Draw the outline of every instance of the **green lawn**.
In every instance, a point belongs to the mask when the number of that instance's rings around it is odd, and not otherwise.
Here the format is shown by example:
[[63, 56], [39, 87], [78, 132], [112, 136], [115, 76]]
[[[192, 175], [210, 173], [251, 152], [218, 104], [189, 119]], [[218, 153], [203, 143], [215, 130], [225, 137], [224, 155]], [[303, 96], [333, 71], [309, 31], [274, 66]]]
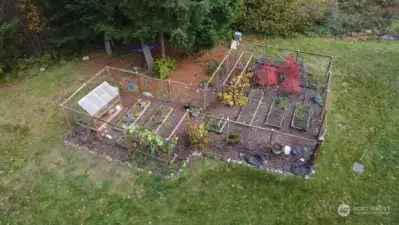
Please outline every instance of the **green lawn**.
[[[320, 158], [316, 176], [309, 180], [292, 177], [279, 177], [249, 168], [212, 162], [201, 162], [187, 171], [183, 177], [174, 181], [166, 181], [119, 165], [74, 149], [63, 147], [63, 138], [66, 128], [58, 104], [91, 74], [84, 75], [76, 73], [72, 64], [56, 67], [31, 79], [28, 83], [4, 92], [0, 100], [0, 224], [95, 224], [230, 224], [312, 224], [316, 225], [349, 224], [398, 224], [399, 218], [399, 92], [399, 44], [370, 42], [366, 43], [353, 43], [321, 39], [296, 39], [292, 40], [272, 40], [267, 42], [297, 49], [333, 55], [333, 89], [330, 107], [327, 140]], [[352, 206], [380, 206], [389, 207], [389, 215], [352, 215], [341, 217], [337, 214], [337, 208], [342, 202]], [[365, 159], [366, 171], [363, 175], [354, 174], [351, 170], [352, 165], [360, 156], [366, 147], [370, 150]]]

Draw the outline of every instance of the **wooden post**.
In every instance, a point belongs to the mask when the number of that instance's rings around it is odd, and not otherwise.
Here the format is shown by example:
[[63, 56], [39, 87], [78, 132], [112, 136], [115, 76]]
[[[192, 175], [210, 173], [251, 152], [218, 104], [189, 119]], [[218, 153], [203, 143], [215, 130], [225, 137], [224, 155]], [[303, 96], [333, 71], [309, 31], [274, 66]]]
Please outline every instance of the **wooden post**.
[[269, 140], [269, 144], [268, 142], [269, 146], [271, 146], [272, 142], [273, 135], [274, 133], [274, 129], [272, 129], [271, 134]]
[[166, 81], [168, 82], [168, 89], [169, 101], [172, 102], [171, 86], [170, 80]]
[[152, 85], [152, 89], [153, 97], [156, 98], [157, 98], [157, 82], [159, 82], [155, 80], [151, 80]]
[[315, 147], [315, 151], [311, 159], [310, 164], [311, 167], [315, 167], [318, 156], [320, 154], [322, 145], [324, 140], [320, 140], [319, 143], [318, 141]]
[[67, 115], [65, 112], [65, 111], [62, 105], [60, 106], [61, 108], [61, 110], [63, 114], [65, 120], [67, 124], [69, 129], [71, 129], [71, 124]]
[[328, 74], [330, 71], [332, 63], [332, 58], [334, 57], [330, 56], [329, 58], [330, 60], [327, 68], [326, 75], [327, 77], [328, 75]]
[[141, 80], [141, 76], [139, 76], [138, 79], [138, 89], [139, 95], [142, 94]]
[[101, 139], [101, 136], [99, 132], [100, 132], [99, 128], [97, 126], [96, 119], [93, 117], [92, 116], [93, 122], [95, 124], [93, 124], [96, 131], [96, 134], [99, 140]]
[[203, 94], [203, 108], [205, 111], [206, 107], [206, 95], [207, 87], [205, 87], [205, 88], [201, 90]]
[[331, 90], [327, 89], [326, 96], [323, 101], [324, 101], [323, 103], [323, 107], [321, 113], [321, 115], [325, 115], [326, 114], [328, 99], [329, 91]]
[[322, 129], [325, 123], [327, 112], [326, 110], [325, 112], [322, 116], [322, 119], [318, 135], [319, 138], [322, 134]]
[[226, 140], [228, 140], [228, 137], [230, 133], [230, 120], [228, 116], [227, 118], [227, 131]]
[[87, 95], [89, 92], [88, 85], [85, 85], [85, 90]]
[[167, 146], [168, 152], [168, 162], [170, 165], [171, 161], [171, 152], [169, 144], [168, 143], [168, 148]]
[[106, 68], [108, 76], [110, 82], [112, 83], [112, 81], [110, 71], [108, 65], [106, 65]]
[[297, 50], [296, 58], [296, 62], [298, 65], [298, 61], [300, 52], [301, 51]]

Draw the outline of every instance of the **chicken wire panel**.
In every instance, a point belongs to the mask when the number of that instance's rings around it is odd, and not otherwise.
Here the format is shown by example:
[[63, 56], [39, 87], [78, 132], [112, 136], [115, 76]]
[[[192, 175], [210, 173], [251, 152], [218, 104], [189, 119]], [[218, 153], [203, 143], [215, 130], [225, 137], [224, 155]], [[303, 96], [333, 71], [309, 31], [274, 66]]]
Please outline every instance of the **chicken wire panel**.
[[139, 90], [139, 83], [140, 75], [124, 71], [120, 71], [115, 69], [110, 68], [110, 77], [107, 79], [110, 79], [112, 83], [110, 84], [120, 87], [121, 90], [124, 90], [132, 92], [138, 92]]
[[[250, 153], [266, 151], [267, 147], [268, 147], [271, 133], [271, 131], [269, 131], [253, 127], [248, 126], [244, 126], [233, 122], [230, 122], [224, 126], [223, 132], [220, 136], [222, 137], [222, 141], [228, 146], [230, 146], [238, 151], [240, 151], [245, 154], [246, 153]], [[228, 143], [230, 138], [230, 144]]]
[[106, 82], [103, 82], [103, 83], [94, 89], [88, 94], [80, 100], [79, 100], [78, 104], [84, 109], [91, 115], [94, 116], [118, 96], [119, 96], [119, 92], [117, 88], [112, 86]]
[[218, 93], [216, 89], [208, 88], [209, 89], [202, 91], [205, 93], [203, 93], [205, 101], [204, 102], [204, 108], [206, 108], [212, 105], [212, 103], [214, 103], [218, 101]]
[[68, 119], [68, 120], [71, 124], [72, 125], [77, 125], [81, 126], [94, 128], [93, 124], [93, 120], [91, 116], [87, 114], [78, 112], [65, 108], [63, 108], [65, 115]]
[[166, 101], [169, 100], [169, 85], [167, 81], [156, 80], [156, 98], [162, 100]]
[[202, 108], [204, 104], [204, 97], [203, 90], [199, 87], [197, 88], [178, 83], [172, 82], [170, 82], [171, 94], [171, 102], [177, 103], [181, 103], [186, 104], [184, 103], [189, 103], [192, 105], [197, 106]]
[[142, 94], [143, 92], [147, 92], [146, 96], [147, 95], [149, 95], [154, 96], [153, 89], [154, 89], [153, 86], [153, 82], [155, 82], [151, 79], [146, 77], [140, 77], [140, 82], [141, 90]]
[[300, 53], [298, 59], [298, 63], [302, 65], [303, 65], [304, 73], [309, 88], [317, 90], [323, 90], [327, 85], [327, 78], [326, 74], [329, 66], [330, 60], [330, 58], [326, 57], [312, 55], [308, 54]]

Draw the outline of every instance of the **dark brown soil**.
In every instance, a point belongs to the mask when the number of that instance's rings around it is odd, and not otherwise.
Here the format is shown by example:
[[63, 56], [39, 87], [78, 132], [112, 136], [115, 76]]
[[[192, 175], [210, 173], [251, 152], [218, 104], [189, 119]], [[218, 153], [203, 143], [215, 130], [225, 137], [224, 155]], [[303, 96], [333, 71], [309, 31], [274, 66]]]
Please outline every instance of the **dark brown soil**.
[[66, 143], [71, 143], [76, 146], [86, 149], [97, 155], [103, 156], [107, 156], [115, 160], [119, 161], [123, 163], [127, 162], [131, 162], [131, 154], [127, 149], [120, 146], [116, 144], [116, 140], [110, 140], [106, 138], [99, 138], [95, 132], [80, 126], [74, 126], [65, 136]]
[[161, 105], [159, 108], [157, 108], [150, 118], [148, 120], [145, 125], [145, 127], [152, 130], [156, 130], [158, 127], [164, 125], [162, 124], [165, 118], [166, 120], [170, 112], [174, 113], [173, 112], [173, 108]]
[[228, 51], [228, 49], [224, 46], [219, 46], [199, 57], [189, 56], [184, 58], [177, 63], [177, 70], [172, 73], [172, 79], [178, 81], [193, 85], [199, 84], [204, 79], [210, 78], [206, 72], [207, 64], [208, 63], [213, 60], [222, 61]]
[[275, 100], [270, 109], [269, 114], [266, 120], [265, 125], [271, 126], [273, 127], [280, 128], [285, 116], [285, 114], [286, 108], [281, 108], [284, 107], [278, 104], [277, 104], [276, 100]]
[[308, 125], [308, 121], [311, 116], [311, 108], [305, 105], [299, 104], [298, 103], [295, 107], [295, 111], [293, 116], [293, 120], [292, 124], [294, 128], [301, 130], [307, 130]]

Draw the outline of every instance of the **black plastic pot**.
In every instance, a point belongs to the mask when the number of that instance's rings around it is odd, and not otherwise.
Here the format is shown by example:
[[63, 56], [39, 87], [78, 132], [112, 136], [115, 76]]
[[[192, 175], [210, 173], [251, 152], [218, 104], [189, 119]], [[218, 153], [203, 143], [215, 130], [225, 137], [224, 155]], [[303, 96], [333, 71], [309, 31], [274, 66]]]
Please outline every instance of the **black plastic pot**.
[[250, 165], [254, 166], [258, 168], [260, 168], [264, 166], [264, 158], [261, 156], [257, 154], [246, 154], [244, 158], [246, 162]]
[[190, 105], [191, 104], [187, 103], [185, 104], [184, 105], [184, 109], [187, 109], [185, 110], [190, 109]]
[[278, 143], [274, 143], [272, 146], [272, 151], [274, 155], [280, 155], [283, 151], [283, 147], [282, 145]]

